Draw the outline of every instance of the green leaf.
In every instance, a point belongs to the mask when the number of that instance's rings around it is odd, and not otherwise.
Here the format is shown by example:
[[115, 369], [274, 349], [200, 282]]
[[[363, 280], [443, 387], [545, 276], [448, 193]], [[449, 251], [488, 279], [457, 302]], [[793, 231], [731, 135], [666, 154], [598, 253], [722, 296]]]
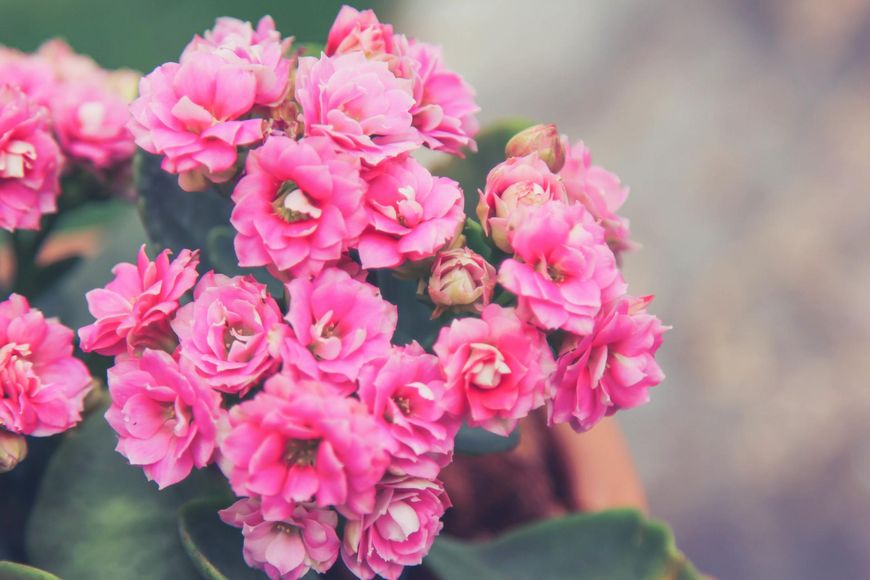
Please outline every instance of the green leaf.
[[459, 431], [455, 440], [455, 448], [456, 452], [467, 455], [480, 455], [492, 453], [497, 453], [509, 451], [516, 447], [519, 443], [520, 438], [519, 429], [516, 429], [507, 437], [495, 434], [480, 428], [473, 428], [463, 425]]
[[476, 577], [485, 577], [489, 580], [558, 580], [570, 578], [580, 580], [700, 580], [700, 576], [688, 560], [676, 548], [672, 534], [665, 525], [646, 519], [634, 510], [612, 510], [593, 514], [576, 514], [528, 525], [485, 543], [465, 543], [446, 537], [439, 537], [423, 564], [444, 580], [459, 580]]
[[190, 502], [181, 509], [178, 527], [182, 543], [197, 570], [205, 580], [259, 580], [263, 578], [263, 574], [247, 566], [242, 557], [243, 538], [241, 530], [224, 523], [217, 514], [218, 510], [228, 507], [232, 502], [224, 498], [207, 498]]
[[183, 482], [158, 492], [155, 484], [147, 482], [141, 469], [131, 465], [114, 450], [116, 438], [99, 409], [91, 414], [78, 429], [66, 435], [46, 470], [27, 530], [27, 551], [33, 563], [68, 580], [114, 580], [131, 577], [139, 580], [194, 579], [198, 576], [179, 539], [177, 531], [177, 514], [179, 507], [194, 498], [229, 493], [222, 478], [211, 472], [196, 471]]
[[467, 217], [463, 233], [466, 238], [466, 245], [472, 250], [476, 252], [487, 260], [491, 260], [493, 253], [493, 248], [487, 240], [486, 235], [480, 223], [477, 220]]
[[7, 561], [0, 561], [0, 580], [60, 580], [58, 577], [50, 573], [23, 564]]

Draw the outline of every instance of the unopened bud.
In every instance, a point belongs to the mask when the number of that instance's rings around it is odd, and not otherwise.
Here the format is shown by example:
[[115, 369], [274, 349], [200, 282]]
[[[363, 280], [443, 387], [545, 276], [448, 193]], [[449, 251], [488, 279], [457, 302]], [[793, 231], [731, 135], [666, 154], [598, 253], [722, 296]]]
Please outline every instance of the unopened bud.
[[24, 436], [0, 429], [0, 473], [5, 473], [10, 471], [26, 458], [27, 454], [27, 444]]
[[539, 124], [528, 128], [514, 135], [508, 142], [505, 150], [507, 157], [521, 157], [535, 152], [540, 159], [544, 161], [550, 170], [555, 174], [564, 167], [566, 153], [564, 145], [561, 140], [555, 124]]
[[490, 302], [496, 282], [496, 270], [483, 257], [468, 248], [464, 247], [439, 253], [433, 264], [428, 286], [429, 297], [436, 306], [433, 316], [434, 319], [447, 309], [456, 311], [479, 312]]

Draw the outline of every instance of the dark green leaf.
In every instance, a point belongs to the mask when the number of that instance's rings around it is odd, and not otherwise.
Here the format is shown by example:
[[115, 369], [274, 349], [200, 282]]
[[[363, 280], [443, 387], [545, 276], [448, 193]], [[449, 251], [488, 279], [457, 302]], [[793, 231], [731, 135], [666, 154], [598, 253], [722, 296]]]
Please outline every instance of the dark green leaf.
[[476, 252], [489, 261], [493, 253], [493, 248], [487, 240], [484, 230], [479, 222], [471, 218], [467, 218], [463, 232], [466, 238], [466, 245], [472, 250]]
[[23, 564], [7, 561], [0, 561], [0, 580], [60, 580], [57, 576], [41, 570]]
[[116, 438], [99, 409], [91, 414], [78, 429], [68, 434], [48, 465], [27, 531], [27, 548], [32, 563], [69, 580], [111, 580], [134, 578], [138, 580], [191, 579], [198, 577], [179, 539], [177, 531], [177, 513], [180, 506], [194, 498], [228, 493], [222, 478], [211, 472], [195, 472], [183, 482], [159, 492], [155, 484], [147, 482], [141, 469], [130, 465], [114, 449]]
[[440, 324], [435, 321], [431, 320], [432, 306], [419, 301], [416, 296], [417, 280], [403, 280], [396, 277], [388, 270], [377, 270], [375, 274], [377, 285], [381, 290], [383, 298], [398, 307], [398, 323], [394, 338], [395, 344], [406, 344], [414, 340], [423, 343], [427, 343], [427, 337], [434, 336], [440, 328]]
[[532, 524], [485, 543], [465, 543], [446, 537], [439, 537], [424, 563], [443, 580], [457, 580], [479, 577], [495, 580], [560, 580], [567, 579], [586, 580], [698, 580], [701, 576], [676, 548], [672, 534], [664, 524], [647, 520], [634, 510], [613, 510], [594, 514], [577, 514]]
[[66, 258], [59, 260], [37, 270], [35, 278], [35, 285], [37, 289], [42, 289], [54, 284], [70, 272], [77, 266], [82, 263], [83, 259], [81, 256], [71, 256]]
[[456, 452], [468, 455], [479, 455], [509, 451], [518, 445], [520, 437], [518, 429], [515, 429], [508, 437], [501, 436], [479, 428], [471, 428], [464, 424], [457, 435], [455, 442], [455, 448]]

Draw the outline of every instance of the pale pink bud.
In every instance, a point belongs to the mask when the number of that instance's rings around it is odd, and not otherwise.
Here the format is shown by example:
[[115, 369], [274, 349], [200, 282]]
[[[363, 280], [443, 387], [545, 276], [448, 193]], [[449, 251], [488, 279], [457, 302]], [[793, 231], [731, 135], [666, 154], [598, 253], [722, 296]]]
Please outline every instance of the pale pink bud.
[[522, 157], [534, 153], [545, 162], [551, 171], [556, 173], [564, 166], [566, 153], [564, 145], [561, 140], [555, 124], [537, 124], [518, 133], [508, 141], [505, 151], [507, 157]]
[[494, 267], [478, 254], [467, 248], [463, 247], [439, 253], [433, 264], [428, 286], [429, 295], [436, 307], [433, 318], [438, 316], [448, 309], [459, 312], [482, 312], [483, 308], [490, 303], [496, 282], [496, 273]]
[[0, 429], [0, 474], [8, 472], [15, 468], [18, 464], [26, 458], [28, 449], [25, 437], [21, 435], [16, 434]]

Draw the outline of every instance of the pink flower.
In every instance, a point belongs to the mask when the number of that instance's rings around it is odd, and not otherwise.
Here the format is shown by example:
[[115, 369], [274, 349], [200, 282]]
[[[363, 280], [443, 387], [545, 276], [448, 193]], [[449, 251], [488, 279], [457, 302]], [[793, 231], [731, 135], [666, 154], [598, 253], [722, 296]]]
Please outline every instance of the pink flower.
[[179, 309], [171, 323], [180, 343], [180, 355], [185, 364], [190, 364], [205, 384], [224, 392], [243, 394], [266, 374], [274, 370], [279, 361], [269, 354], [268, 337], [276, 326], [283, 324], [280, 309], [265, 287], [250, 276], [237, 276], [232, 278], [209, 271], [201, 279], [194, 291], [194, 301]]
[[480, 313], [490, 303], [496, 283], [496, 272], [493, 266], [481, 256], [465, 247], [440, 252], [433, 263], [428, 283], [428, 295], [436, 307], [431, 317], [436, 318], [445, 311]]
[[91, 290], [86, 296], [90, 312], [96, 319], [95, 323], [78, 329], [82, 350], [111, 356], [127, 352], [132, 353], [145, 347], [174, 349], [176, 340], [170, 328], [169, 320], [179, 306], [179, 299], [195, 284], [197, 276], [198, 251], [182, 250], [175, 260], [169, 261], [170, 252], [166, 249], [153, 262], [148, 259], [144, 244], [140, 249], [136, 264], [120, 263], [113, 268], [114, 279], [103, 288]]
[[522, 157], [513, 157], [498, 165], [489, 172], [484, 191], [480, 193], [480, 199], [477, 209], [477, 215], [486, 233], [491, 236], [496, 246], [506, 252], [510, 252], [509, 231], [510, 219], [523, 207], [541, 205], [552, 200], [565, 201], [566, 195], [564, 187], [559, 179], [535, 153]]
[[31, 308], [26, 298], [13, 293], [8, 299], [0, 303], [0, 428], [19, 434], [38, 436], [54, 435], [69, 429], [79, 421], [84, 399], [91, 388], [91, 378], [85, 365], [73, 356], [73, 331], [54, 319], [46, 319], [39, 310]]
[[440, 47], [412, 40], [408, 44], [407, 54], [415, 63], [414, 88], [415, 104], [411, 111], [413, 118], [413, 125], [420, 133], [426, 146], [432, 149], [460, 156], [464, 148], [476, 151], [475, 137], [480, 127], [475, 115], [481, 110], [476, 104], [474, 90], [460, 75], [447, 69], [444, 65]]
[[340, 541], [336, 532], [338, 517], [336, 512], [307, 504], [295, 504], [287, 518], [277, 519], [266, 519], [261, 510], [260, 500], [253, 498], [243, 498], [218, 513], [226, 524], [241, 528], [244, 539], [243, 557], [250, 567], [263, 570], [271, 580], [295, 580], [301, 578], [311, 569], [323, 574], [336, 562], [340, 547]]
[[65, 90], [66, 83], [75, 82], [102, 83], [108, 73], [103, 69], [91, 58], [85, 55], [77, 53], [63, 40], [59, 38], [53, 38], [43, 43], [31, 58], [39, 62], [41, 66], [51, 71], [58, 84], [57, 90]]
[[366, 57], [371, 58], [394, 53], [394, 40], [392, 25], [380, 23], [373, 10], [359, 11], [352, 7], [344, 5], [340, 10], [329, 32], [324, 52], [328, 56], [358, 52], [362, 52]]
[[460, 421], [446, 411], [444, 374], [437, 357], [426, 353], [416, 342], [403, 347], [395, 347], [388, 356], [370, 363], [360, 371], [358, 396], [391, 435], [396, 444], [392, 452], [393, 459], [390, 471], [399, 474], [406, 474], [433, 479], [452, 459], [453, 443]]
[[228, 17], [218, 18], [213, 29], [205, 33], [204, 38], [197, 35], [187, 46], [181, 56], [180, 60], [182, 64], [197, 57], [199, 53], [205, 52], [217, 55], [229, 63], [239, 65], [254, 73], [256, 81], [256, 95], [254, 101], [257, 105], [273, 106], [279, 103], [286, 97], [290, 82], [291, 61], [284, 56], [289, 52], [292, 38], [282, 40], [273, 20], [270, 16], [265, 16], [259, 22], [255, 30], [250, 23]]
[[345, 526], [342, 548], [342, 559], [350, 570], [360, 578], [368, 580], [378, 576], [391, 580], [396, 580], [401, 574], [405, 566], [420, 565], [443, 526], [441, 518], [451, 504], [441, 482], [418, 478], [389, 478], [379, 484], [375, 511], [358, 519], [349, 520]]
[[207, 181], [221, 182], [230, 179], [235, 172], [238, 147], [260, 142], [264, 136], [264, 120], [255, 118], [243, 119], [255, 104], [258, 86], [256, 73], [244, 64], [228, 62], [216, 54], [196, 50], [184, 63], [165, 63], [140, 80], [140, 96], [130, 106], [131, 118], [129, 126], [138, 146], [151, 153], [165, 156], [161, 166], [168, 172], [180, 175], [179, 184], [187, 190], [202, 189]]
[[52, 111], [55, 129], [62, 147], [71, 157], [89, 162], [98, 169], [106, 168], [121, 162], [130, 160], [136, 150], [132, 135], [126, 127], [129, 117], [128, 105], [120, 96], [98, 85], [81, 82], [66, 84], [63, 89], [57, 92], [52, 102]]
[[242, 496], [261, 496], [264, 516], [269, 519], [288, 519], [296, 502], [316, 501], [319, 507], [335, 506], [347, 513], [368, 513], [374, 508], [375, 484], [380, 480], [389, 464], [387, 449], [389, 438], [358, 400], [344, 397], [323, 381], [299, 381], [286, 374], [276, 374], [267, 381], [264, 391], [232, 408], [230, 412], [231, 430], [221, 444], [225, 472], [235, 493]]
[[645, 312], [652, 297], [635, 298], [626, 296], [613, 303], [598, 318], [593, 332], [585, 337], [575, 337], [567, 341], [557, 362], [557, 369], [554, 379], [556, 394], [549, 407], [549, 424], [569, 422], [576, 431], [585, 431], [592, 428], [601, 418], [619, 410], [638, 406], [648, 401], [648, 390], [662, 381], [665, 377], [654, 357], [662, 341], [662, 335], [669, 328], [662, 325], [658, 318]]
[[108, 370], [108, 384], [112, 403], [106, 413], [106, 419], [120, 437], [115, 449], [134, 465], [141, 465], [148, 480], [156, 482], [161, 489], [185, 479], [194, 467], [201, 468], [207, 465], [213, 457], [218, 426], [224, 412], [220, 408], [220, 395], [203, 384], [193, 375], [184, 372], [167, 352], [146, 349], [140, 357], [124, 356], [118, 357], [114, 366]]
[[57, 212], [56, 200], [60, 192], [59, 178], [62, 162], [59, 147], [48, 131], [46, 112], [29, 99], [25, 94], [14, 88], [0, 86], [0, 226], [10, 232], [19, 229], [39, 230], [41, 215]]
[[329, 141], [321, 138], [308, 138], [298, 142], [285, 137], [270, 137], [263, 146], [251, 152], [248, 157], [245, 176], [239, 181], [232, 195], [235, 205], [230, 221], [236, 229], [235, 248], [241, 266], [273, 266], [279, 272], [288, 272], [295, 276], [313, 276], [320, 272], [326, 264], [339, 260], [344, 252], [355, 242], [368, 221], [362, 201], [365, 185], [359, 176], [357, 164], [352, 158], [335, 153]]
[[491, 304], [482, 311], [481, 318], [463, 318], [442, 329], [433, 348], [446, 371], [448, 408], [455, 414], [463, 414], [471, 427], [482, 427], [494, 433], [506, 436], [513, 430], [517, 422], [542, 405], [551, 394], [550, 378], [555, 364], [543, 333], [521, 320], [513, 309]]
[[409, 156], [386, 161], [362, 174], [369, 185], [365, 198], [371, 227], [360, 237], [359, 246], [360, 260], [364, 268], [397, 267], [407, 260], [416, 261], [431, 257], [440, 249], [451, 241], [464, 221], [463, 194], [457, 182], [444, 177], [434, 177], [417, 161]]
[[48, 60], [36, 55], [26, 54], [16, 50], [0, 47], [0, 86], [5, 85], [15, 88], [26, 94], [29, 99], [47, 108], [58, 87], [58, 83], [53, 66]]
[[507, 157], [522, 157], [533, 153], [546, 163], [549, 169], [556, 174], [564, 167], [567, 147], [560, 137], [555, 124], [538, 124], [527, 128], [514, 135], [506, 144], [505, 153]]
[[615, 253], [633, 249], [637, 246], [630, 239], [629, 221], [615, 212], [625, 203], [630, 189], [622, 186], [617, 176], [599, 166], [592, 165], [590, 152], [580, 140], [572, 148], [567, 140], [563, 137], [563, 145], [569, 153], [564, 166], [559, 173], [570, 200], [581, 203], [604, 227], [606, 240]]
[[313, 280], [298, 278], [286, 285], [290, 303], [286, 319], [289, 323], [288, 333], [273, 348], [279, 352], [285, 364], [314, 379], [324, 374], [336, 382], [355, 381], [363, 365], [390, 352], [390, 342], [396, 327], [398, 314], [396, 307], [383, 299], [377, 287], [353, 279], [343, 270], [328, 268]]
[[525, 209], [509, 239], [516, 256], [503, 262], [499, 270], [499, 283], [518, 297], [518, 315], [545, 330], [562, 329], [574, 334], [585, 335], [592, 331], [595, 317], [604, 304], [623, 294], [626, 288], [612, 252], [605, 242], [603, 230], [582, 205], [568, 205], [558, 202], [550, 202], [542, 206]]
[[417, 148], [421, 143], [421, 137], [412, 126], [411, 108], [414, 104], [410, 81], [396, 77], [385, 62], [367, 59], [362, 53], [354, 52], [332, 57], [324, 55], [319, 59], [312, 57], [300, 57], [295, 90], [296, 99], [302, 107], [306, 135], [317, 135], [329, 137], [339, 149], [358, 156], [368, 164], [375, 165], [383, 160]]

